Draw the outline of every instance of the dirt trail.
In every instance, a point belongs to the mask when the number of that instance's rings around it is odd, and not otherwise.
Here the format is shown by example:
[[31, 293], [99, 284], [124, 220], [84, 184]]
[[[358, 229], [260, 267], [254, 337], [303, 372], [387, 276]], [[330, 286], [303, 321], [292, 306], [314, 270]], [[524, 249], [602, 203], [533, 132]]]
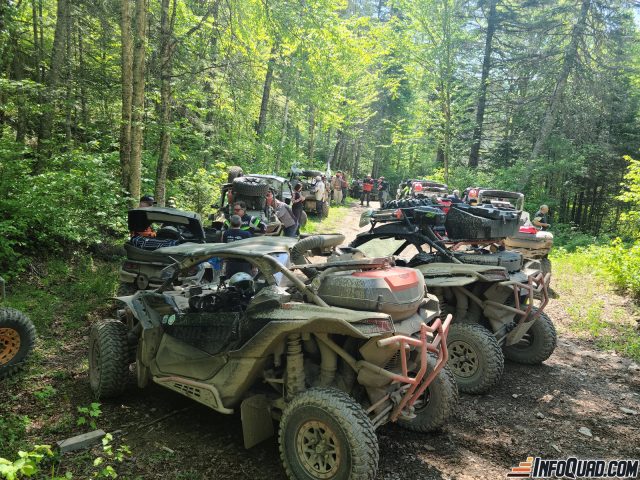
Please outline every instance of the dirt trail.
[[[640, 414], [626, 413], [622, 410], [640, 412], [640, 368], [630, 360], [595, 350], [585, 342], [567, 335], [561, 335], [556, 352], [544, 365], [532, 367], [507, 362], [502, 382], [489, 394], [481, 396], [461, 395], [457, 415], [441, 432], [427, 435], [412, 433], [393, 425], [384, 426], [378, 433], [381, 451], [378, 479], [497, 479], [505, 477], [511, 467], [533, 455], [549, 458], [640, 458]], [[108, 431], [121, 430], [135, 457], [119, 471], [126, 478], [138, 476], [145, 479], [284, 479], [276, 439], [266, 441], [250, 450], [244, 450], [239, 414], [228, 416], [219, 414], [158, 386], [153, 386], [141, 391], [132, 386], [120, 403], [103, 403], [100, 427]], [[84, 405], [91, 401], [85, 369], [77, 368], [71, 391], [67, 392], [72, 405]], [[363, 208], [354, 205], [341, 225], [349, 242], [359, 230], [358, 221]], [[69, 347], [63, 360], [70, 365], [79, 365], [85, 354], [85, 341], [78, 339], [77, 345]], [[558, 326], [566, 322], [567, 314], [555, 299], [551, 301], [547, 312]], [[49, 434], [38, 440], [55, 441], [61, 437]], [[583, 427], [589, 429], [591, 437], [578, 432]], [[17, 411], [28, 412], [29, 406], [16, 406]], [[15, 395], [20, 389], [14, 385], [10, 392]]]

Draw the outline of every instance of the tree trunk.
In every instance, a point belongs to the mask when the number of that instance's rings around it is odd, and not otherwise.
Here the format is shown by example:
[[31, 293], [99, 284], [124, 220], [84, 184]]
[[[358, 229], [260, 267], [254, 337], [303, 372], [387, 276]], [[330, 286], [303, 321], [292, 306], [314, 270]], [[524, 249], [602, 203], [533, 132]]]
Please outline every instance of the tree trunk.
[[357, 178], [359, 174], [359, 168], [361, 153], [361, 141], [359, 137], [356, 141], [356, 144], [354, 150], [354, 157], [353, 178]]
[[40, 83], [42, 82], [41, 73], [42, 75], [41, 66], [41, 55], [39, 38], [38, 31], [38, 8], [36, 2], [36, 0], [32, 0], [32, 23], [33, 31], [34, 53], [34, 81]]
[[[17, 112], [16, 119], [16, 135], [15, 139], [17, 143], [24, 143], [26, 132], [26, 123], [27, 113], [24, 100], [25, 94], [22, 85], [17, 86], [16, 99]], [[19, 47], [17, 39], [15, 39], [14, 50], [12, 65], [12, 78], [17, 81], [23, 80], [24, 76], [24, 68], [25, 60]]]
[[155, 198], [159, 205], [165, 205], [166, 187], [166, 181], [170, 158], [171, 133], [170, 129], [172, 96], [171, 85], [173, 55], [172, 40], [177, 0], [173, 0], [173, 6], [171, 14], [169, 14], [170, 0], [162, 0], [161, 9], [160, 83], [161, 102], [160, 109], [160, 151], [156, 173]]
[[260, 138], [264, 135], [266, 128], [268, 105], [273, 77], [273, 73], [275, 62], [275, 57], [277, 50], [277, 46], [274, 44], [271, 49], [270, 57], [267, 64], [267, 70], [264, 83], [263, 92], [259, 117], [256, 127], [256, 132]]
[[84, 74], [85, 70], [84, 59], [84, 47], [82, 39], [83, 35], [80, 24], [78, 24], [78, 49], [79, 71], [78, 80], [80, 84], [80, 96], [81, 116], [82, 126], [80, 138], [82, 142], [86, 140], [86, 133], [89, 123], [89, 118], [87, 106], [87, 89]]
[[51, 134], [56, 102], [56, 89], [60, 82], [60, 78], [62, 70], [65, 65], [65, 57], [67, 33], [67, 24], [69, 20], [69, 14], [70, 6], [67, 0], [58, 0], [57, 5], [56, 25], [55, 30], [51, 58], [51, 65], [47, 76], [48, 104], [45, 110], [42, 126], [39, 137], [39, 142], [50, 138]]
[[284, 147], [286, 141], [288, 120], [289, 108], [289, 98], [288, 94], [285, 98], [285, 104], [284, 109], [282, 130], [281, 134], [280, 143], [276, 159], [275, 174], [279, 174], [277, 173], [280, 172], [280, 167], [281, 159]]
[[146, 23], [146, 0], [135, 0], [136, 9], [135, 28], [136, 37], [133, 60], [133, 75], [131, 129], [131, 152], [128, 185], [127, 189], [132, 199], [131, 201], [132, 205], [136, 203], [140, 194], [141, 172], [141, 159], [143, 140], [144, 102], [145, 74]]
[[552, 95], [550, 104], [546, 111], [542, 124], [542, 126], [534, 145], [532, 153], [532, 158], [538, 157], [543, 147], [546, 143], [550, 135], [555, 122], [557, 112], [559, 108], [569, 76], [576, 62], [578, 46], [584, 34], [586, 26], [591, 0], [582, 0], [580, 16], [574, 26], [570, 42], [565, 51], [562, 69], [556, 83], [556, 87]]
[[485, 111], [488, 82], [491, 65], [492, 43], [493, 38], [498, 22], [498, 17], [496, 10], [497, 0], [491, 0], [487, 20], [487, 29], [480, 87], [477, 105], [476, 116], [476, 124], [474, 128], [472, 144], [468, 163], [469, 167], [477, 168], [479, 160], [479, 154], [482, 138], [484, 115]]
[[71, 34], [73, 18], [70, 14], [68, 20], [66, 23], [66, 35], [65, 42], [66, 46], [65, 71], [66, 88], [65, 97], [65, 135], [67, 144], [71, 143], [72, 139], [72, 131], [71, 127], [72, 121], [72, 53], [72, 41]]
[[133, 69], [133, 42], [131, 0], [122, 0], [121, 13], [121, 50], [122, 72], [122, 107], [120, 133], [120, 153], [121, 179], [122, 187], [127, 191], [129, 187], [129, 179], [131, 148], [131, 133]]
[[315, 141], [315, 110], [313, 106], [311, 106], [309, 112], [309, 121], [308, 134], [307, 155], [308, 159], [311, 163], [313, 161]]

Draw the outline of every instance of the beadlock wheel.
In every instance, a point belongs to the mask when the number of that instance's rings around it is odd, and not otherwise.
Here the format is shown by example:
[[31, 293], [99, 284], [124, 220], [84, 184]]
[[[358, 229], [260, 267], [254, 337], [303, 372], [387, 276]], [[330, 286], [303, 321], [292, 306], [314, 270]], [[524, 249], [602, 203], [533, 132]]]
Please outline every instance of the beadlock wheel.
[[34, 325], [26, 315], [19, 311], [12, 308], [4, 307], [0, 309], [0, 379], [10, 376], [20, 369], [32, 351], [36, 340], [36, 333]]
[[18, 331], [12, 328], [0, 328], [0, 364], [8, 364], [19, 352], [21, 344], [20, 335]]

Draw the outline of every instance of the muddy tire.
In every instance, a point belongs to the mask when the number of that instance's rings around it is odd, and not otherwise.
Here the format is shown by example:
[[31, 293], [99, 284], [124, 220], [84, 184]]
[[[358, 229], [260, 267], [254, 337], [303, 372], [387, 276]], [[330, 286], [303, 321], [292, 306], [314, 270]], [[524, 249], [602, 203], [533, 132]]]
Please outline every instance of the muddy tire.
[[302, 227], [306, 226], [308, 219], [307, 213], [304, 211], [303, 210], [300, 214], [299, 224], [299, 228], [304, 228]]
[[107, 319], [95, 323], [91, 328], [89, 339], [89, 377], [91, 389], [97, 399], [116, 396], [122, 393], [127, 383], [130, 350], [127, 341], [127, 326], [120, 321], [112, 319]]
[[504, 357], [501, 349], [493, 334], [483, 326], [477, 324], [453, 323], [450, 328], [447, 343], [449, 354], [449, 360], [448, 364], [455, 378], [459, 391], [472, 394], [481, 394], [489, 390], [500, 381], [504, 368]]
[[552, 269], [551, 262], [548, 257], [545, 256], [544, 258], [540, 259], [540, 270], [541, 270], [543, 274], [551, 273]]
[[[409, 430], [426, 433], [436, 430], [442, 427], [453, 414], [458, 402], [458, 390], [455, 379], [448, 365], [445, 365], [427, 389], [423, 395], [414, 405], [416, 417], [410, 420], [397, 420], [400, 426]], [[437, 358], [433, 355], [429, 353], [427, 374], [434, 368]]]
[[0, 380], [9, 376], [15, 373], [23, 366], [25, 361], [33, 349], [36, 337], [36, 331], [34, 326], [30, 319], [24, 314], [16, 309], [4, 307], [0, 309]]
[[269, 185], [257, 178], [247, 177], [240, 177], [233, 180], [233, 189], [238, 196], [259, 197], [265, 197], [269, 189]]
[[228, 183], [232, 183], [235, 179], [242, 176], [243, 175], [243, 171], [241, 167], [237, 166], [232, 166], [228, 168], [227, 172], [228, 176], [227, 181]]
[[530, 365], [540, 364], [549, 358], [555, 349], [557, 344], [557, 334], [553, 323], [546, 313], [542, 312], [519, 343], [503, 348], [505, 358], [518, 363]]
[[324, 219], [328, 218], [330, 208], [329, 203], [330, 202], [323, 202], [322, 217]]
[[356, 401], [346, 394], [338, 390], [326, 388], [312, 388], [296, 396], [285, 408], [280, 421], [279, 438], [280, 455], [288, 478], [298, 480], [316, 480], [320, 478], [329, 478], [337, 480], [366, 480], [375, 478], [379, 455], [378, 442], [373, 425], [363, 409]]

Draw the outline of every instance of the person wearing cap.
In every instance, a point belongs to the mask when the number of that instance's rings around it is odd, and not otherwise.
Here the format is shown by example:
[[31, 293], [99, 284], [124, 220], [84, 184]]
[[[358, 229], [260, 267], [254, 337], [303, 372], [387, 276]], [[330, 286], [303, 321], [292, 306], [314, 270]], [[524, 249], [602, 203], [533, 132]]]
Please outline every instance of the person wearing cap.
[[274, 197], [273, 192], [269, 191], [266, 196], [266, 204], [274, 209], [276, 217], [282, 224], [284, 228], [283, 235], [289, 237], [296, 237], [296, 234], [298, 226], [293, 212], [290, 206]]
[[155, 201], [154, 197], [150, 195], [145, 195], [140, 198], [138, 208], [146, 208], [151, 207], [154, 205]]
[[318, 175], [315, 180], [314, 187], [314, 194], [316, 202], [316, 210], [318, 217], [319, 221], [322, 221], [322, 217], [324, 208], [324, 202], [326, 187], [320, 175]]
[[[154, 238], [156, 237], [156, 231], [152, 228], [151, 223], [149, 223], [145, 225], [138, 225], [138, 230], [132, 231], [130, 233], [131, 240], [135, 237]], [[137, 208], [149, 208], [153, 206], [155, 202], [154, 196], [149, 195], [145, 195], [140, 198], [139, 204]]]
[[548, 217], [549, 207], [546, 205], [541, 205], [539, 210], [535, 213], [532, 224], [541, 230], [547, 230], [551, 225], [547, 222], [549, 222]]
[[362, 186], [362, 193], [360, 198], [361, 202], [360, 204], [362, 207], [366, 198], [367, 206], [370, 206], [370, 196], [373, 189], [374, 183], [372, 177], [369, 173], [363, 181]]

